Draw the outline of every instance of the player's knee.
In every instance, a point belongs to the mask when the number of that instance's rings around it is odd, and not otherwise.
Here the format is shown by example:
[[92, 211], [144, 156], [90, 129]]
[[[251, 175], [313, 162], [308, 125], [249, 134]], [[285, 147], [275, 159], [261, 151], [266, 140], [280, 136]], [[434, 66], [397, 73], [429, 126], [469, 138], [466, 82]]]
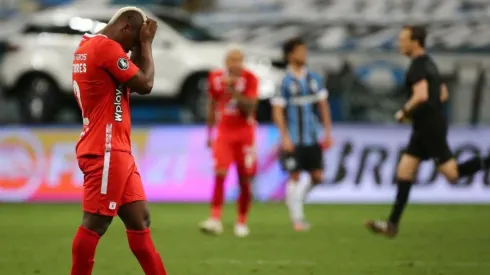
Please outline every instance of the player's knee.
[[311, 177], [312, 181], [312, 184], [317, 185], [317, 184], [321, 184], [323, 181], [324, 180], [323, 175], [315, 175], [317, 176], [313, 176]]
[[109, 227], [112, 221], [112, 217], [106, 216], [102, 216], [88, 213], [84, 213], [82, 224], [83, 227], [87, 228], [87, 229], [97, 233], [99, 236], [103, 236]]
[[151, 216], [149, 212], [150, 211], [146, 211], [146, 212], [144, 216], [143, 222], [145, 227], [148, 228], [150, 228], [151, 222]]
[[450, 158], [449, 160], [438, 164], [438, 169], [445, 177], [450, 183], [456, 183], [460, 177], [458, 165], [454, 158]]
[[417, 171], [419, 166], [420, 160], [408, 155], [403, 155], [397, 167], [397, 177], [404, 180], [413, 180]]
[[452, 184], [456, 184], [459, 178], [460, 177], [450, 176], [452, 177], [446, 176], [446, 179]]
[[443, 173], [445, 177], [447, 180], [448, 181], [452, 184], [458, 183], [457, 182], [459, 178], [459, 175], [457, 171], [452, 171], [450, 172]]
[[324, 174], [322, 170], [314, 170], [316, 171], [312, 171], [310, 174], [312, 184], [315, 185], [322, 183], [324, 179]]
[[291, 172], [290, 175], [290, 179], [294, 181], [299, 181], [300, 177], [300, 173], [298, 172]]
[[149, 228], [151, 221], [150, 217], [150, 213], [146, 201], [135, 201], [137, 202], [129, 203], [124, 205], [120, 208], [119, 215], [125, 225], [126, 229], [135, 231], [142, 230]]
[[238, 173], [239, 177], [239, 184], [242, 185], [250, 185], [251, 181], [252, 183], [253, 178], [250, 174], [243, 171], [239, 171]]
[[397, 179], [401, 180], [410, 181], [414, 179], [415, 173], [411, 168], [403, 166], [399, 165], [401, 166], [398, 166], [396, 175]]
[[226, 177], [227, 173], [227, 169], [217, 169], [215, 172], [216, 176], [221, 177]]
[[247, 178], [243, 178], [239, 179], [239, 183], [240, 189], [242, 192], [250, 192], [251, 188], [250, 180], [247, 176]]
[[149, 210], [147, 208], [142, 211], [141, 216], [136, 218], [133, 224], [129, 224], [130, 230], [144, 230], [150, 227], [151, 223], [151, 218]]

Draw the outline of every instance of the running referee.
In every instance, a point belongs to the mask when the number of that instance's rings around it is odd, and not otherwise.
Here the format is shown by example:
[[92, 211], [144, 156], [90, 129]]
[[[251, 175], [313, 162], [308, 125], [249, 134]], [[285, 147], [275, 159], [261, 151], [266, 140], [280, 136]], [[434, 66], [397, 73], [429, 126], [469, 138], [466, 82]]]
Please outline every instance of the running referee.
[[409, 195], [416, 173], [421, 162], [430, 159], [434, 161], [440, 173], [442, 173], [449, 182], [456, 182], [459, 178], [469, 176], [483, 169], [488, 169], [490, 165], [490, 157], [483, 158], [475, 157], [464, 163], [458, 164], [454, 158], [447, 142], [448, 123], [443, 114], [443, 106], [448, 98], [448, 91], [446, 86], [443, 82], [437, 66], [429, 55], [425, 51], [426, 30], [418, 26], [404, 26], [399, 35], [399, 44], [400, 52], [411, 59], [411, 63], [406, 74], [405, 85], [409, 99], [402, 109], [395, 114], [395, 119], [401, 122], [412, 122], [412, 131], [407, 147], [399, 162], [396, 175], [397, 187], [397, 195], [388, 221], [367, 221], [366, 226], [372, 231], [392, 238], [397, 235], [400, 218], [407, 203]]

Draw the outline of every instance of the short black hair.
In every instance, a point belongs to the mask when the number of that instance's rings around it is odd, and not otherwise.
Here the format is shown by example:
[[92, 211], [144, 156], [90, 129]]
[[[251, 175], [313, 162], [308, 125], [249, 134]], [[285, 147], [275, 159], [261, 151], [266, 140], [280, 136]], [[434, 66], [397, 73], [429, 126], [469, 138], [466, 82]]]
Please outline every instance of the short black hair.
[[283, 57], [285, 62], [288, 62], [288, 58], [289, 54], [295, 50], [298, 46], [301, 46], [306, 45], [305, 41], [300, 37], [295, 37], [286, 41], [283, 46]]
[[426, 28], [422, 26], [410, 25], [406, 25], [402, 28], [409, 30], [410, 30], [411, 34], [411, 40], [416, 41], [418, 42], [421, 47], [425, 47], [425, 45], [427, 34]]
[[128, 23], [131, 27], [135, 29], [139, 29], [143, 24], [144, 23], [144, 19], [140, 12], [132, 10], [129, 10], [122, 13], [119, 18], [120, 20], [124, 20], [124, 22]]

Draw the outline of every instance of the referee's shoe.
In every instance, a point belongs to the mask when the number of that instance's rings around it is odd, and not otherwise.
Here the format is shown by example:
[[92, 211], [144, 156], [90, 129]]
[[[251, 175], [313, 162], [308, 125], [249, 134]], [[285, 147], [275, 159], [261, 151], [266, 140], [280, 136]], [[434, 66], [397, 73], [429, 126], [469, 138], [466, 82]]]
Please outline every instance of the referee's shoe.
[[371, 231], [376, 234], [383, 235], [390, 238], [395, 238], [398, 233], [398, 226], [388, 221], [383, 221], [379, 220], [377, 221], [373, 220], [369, 220], [365, 222], [365, 226]]

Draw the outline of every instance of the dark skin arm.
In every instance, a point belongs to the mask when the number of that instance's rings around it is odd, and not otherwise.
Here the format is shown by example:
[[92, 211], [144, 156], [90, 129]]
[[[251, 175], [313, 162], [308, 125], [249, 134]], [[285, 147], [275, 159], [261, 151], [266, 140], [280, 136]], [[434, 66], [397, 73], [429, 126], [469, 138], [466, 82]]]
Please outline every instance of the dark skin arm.
[[[155, 74], [152, 52], [152, 43], [158, 26], [154, 20], [148, 18], [148, 21], [144, 23], [141, 28], [140, 35], [140, 52], [134, 56], [134, 60], [140, 64], [137, 64], [140, 69], [135, 76], [130, 79], [125, 85], [133, 91], [137, 93], [142, 95], [150, 93], [153, 87], [154, 79], [154, 72]], [[133, 60], [133, 52], [131, 57]]]
[[129, 80], [126, 84], [131, 90], [133, 92], [143, 95], [151, 93], [153, 87], [154, 79], [154, 66], [152, 54], [152, 48], [150, 43], [142, 43], [141, 48], [141, 52], [137, 61], [141, 64], [138, 64], [140, 69], [134, 77]]
[[[131, 50], [131, 55], [130, 60], [139, 68], [141, 68], [142, 64], [141, 59], [141, 45], [138, 45]], [[132, 93], [136, 93], [140, 94], [139, 92], [134, 89], [131, 89], [130, 92]]]

